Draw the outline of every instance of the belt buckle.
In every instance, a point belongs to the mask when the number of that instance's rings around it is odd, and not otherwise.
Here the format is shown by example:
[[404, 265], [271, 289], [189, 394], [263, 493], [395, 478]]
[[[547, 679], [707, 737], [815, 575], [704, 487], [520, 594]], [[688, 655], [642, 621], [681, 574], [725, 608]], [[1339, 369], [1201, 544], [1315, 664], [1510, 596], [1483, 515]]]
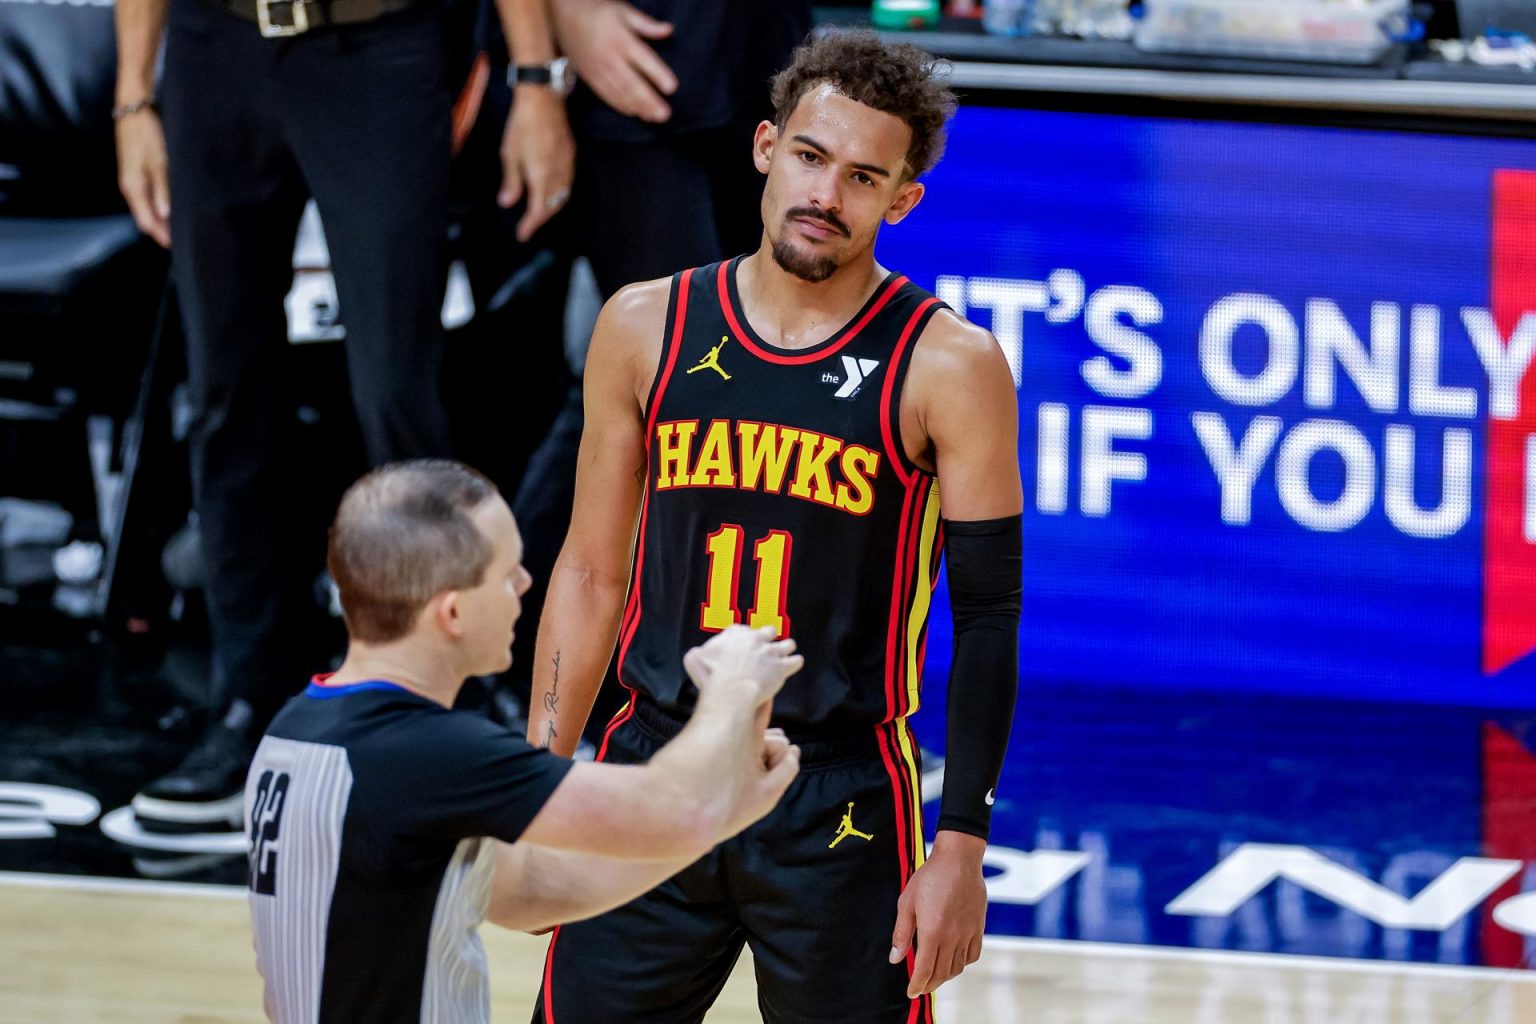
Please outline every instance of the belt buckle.
[[[257, 0], [256, 6], [258, 23], [263, 37], [272, 38], [291, 37], [305, 32], [310, 28], [306, 6], [307, 0]], [[290, 12], [287, 22], [273, 18], [273, 8], [289, 8]]]

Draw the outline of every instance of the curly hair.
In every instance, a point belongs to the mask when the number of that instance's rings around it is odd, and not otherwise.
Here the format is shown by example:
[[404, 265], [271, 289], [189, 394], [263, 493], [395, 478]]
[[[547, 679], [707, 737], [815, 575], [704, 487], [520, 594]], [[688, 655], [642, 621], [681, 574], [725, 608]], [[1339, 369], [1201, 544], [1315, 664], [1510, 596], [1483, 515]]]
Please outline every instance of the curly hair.
[[909, 179], [930, 170], [941, 158], [946, 139], [946, 123], [956, 110], [957, 98], [945, 82], [949, 65], [911, 44], [887, 44], [871, 31], [837, 31], [812, 39], [795, 50], [791, 64], [775, 76], [771, 86], [776, 125], [781, 131], [805, 94], [826, 83], [848, 98], [904, 120], [912, 134], [906, 158]]

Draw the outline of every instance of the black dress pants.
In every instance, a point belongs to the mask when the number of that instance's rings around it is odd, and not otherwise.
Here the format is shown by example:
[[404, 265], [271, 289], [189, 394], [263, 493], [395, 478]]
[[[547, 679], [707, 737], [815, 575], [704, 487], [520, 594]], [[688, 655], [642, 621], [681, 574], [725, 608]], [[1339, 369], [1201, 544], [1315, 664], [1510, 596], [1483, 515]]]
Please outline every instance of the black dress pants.
[[283, 301], [292, 279], [292, 251], [305, 199], [315, 197], [326, 232], [343, 320], [351, 395], [369, 462], [449, 454], [449, 428], [438, 383], [444, 343], [440, 314], [444, 291], [452, 86], [441, 4], [429, 3], [361, 25], [323, 28], [289, 39], [263, 39], [256, 25], [196, 0], [172, 0], [160, 101], [169, 154], [173, 270], [184, 320], [194, 418], [190, 444], [195, 505], [204, 547], [214, 655], [231, 698], [247, 698], [264, 718], [298, 685], [289, 673], [279, 575], [280, 513], [287, 504], [306, 500], [284, 477], [282, 378], [287, 335]]

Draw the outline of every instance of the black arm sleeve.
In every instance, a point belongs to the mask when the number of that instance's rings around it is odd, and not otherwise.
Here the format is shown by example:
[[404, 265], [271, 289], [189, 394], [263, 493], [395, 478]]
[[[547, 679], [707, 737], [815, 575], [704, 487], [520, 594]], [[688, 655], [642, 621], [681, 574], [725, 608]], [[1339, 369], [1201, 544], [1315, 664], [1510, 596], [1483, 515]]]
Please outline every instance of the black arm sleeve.
[[993, 793], [1001, 772], [1016, 701], [1018, 682], [1018, 632], [1022, 594], [1022, 515], [968, 523], [945, 521], [945, 546], [954, 628], [953, 660], [947, 703], [947, 748], [941, 811], [936, 829], [958, 831], [985, 838], [989, 835]]

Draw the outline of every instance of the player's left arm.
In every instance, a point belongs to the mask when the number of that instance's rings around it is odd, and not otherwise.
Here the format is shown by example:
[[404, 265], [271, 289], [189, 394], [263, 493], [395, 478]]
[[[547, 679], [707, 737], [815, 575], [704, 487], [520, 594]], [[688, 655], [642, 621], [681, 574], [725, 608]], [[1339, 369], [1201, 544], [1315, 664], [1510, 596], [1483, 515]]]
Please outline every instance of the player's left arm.
[[1022, 585], [1022, 490], [1018, 462], [1017, 400], [1010, 368], [992, 335], [945, 310], [934, 317], [916, 348], [902, 401], [903, 435], [917, 464], [936, 470], [945, 525], [946, 558], [955, 634], [947, 707], [947, 750], [941, 811], [932, 853], [911, 879], [900, 900], [892, 952], [893, 963], [903, 957], [916, 938], [909, 997], [932, 991], [979, 958], [987, 904], [981, 864], [990, 825], [991, 803], [1003, 762], [1015, 704], [1018, 679], [1018, 630]]

